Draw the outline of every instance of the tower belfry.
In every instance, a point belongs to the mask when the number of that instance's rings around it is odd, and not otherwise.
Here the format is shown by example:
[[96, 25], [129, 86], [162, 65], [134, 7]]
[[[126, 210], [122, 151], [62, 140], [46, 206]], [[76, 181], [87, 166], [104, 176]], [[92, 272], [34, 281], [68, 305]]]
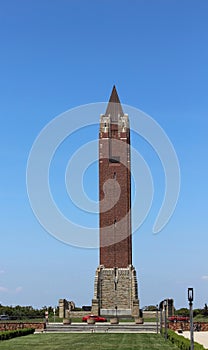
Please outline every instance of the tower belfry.
[[99, 149], [99, 192], [100, 212], [99, 216], [100, 230], [100, 264], [96, 271], [94, 291], [94, 297], [92, 301], [92, 313], [109, 316], [117, 315], [124, 316], [139, 316], [139, 304], [137, 286], [136, 272], [132, 264], [132, 243], [131, 220], [131, 168], [130, 145], [130, 131], [128, 115], [124, 113], [115, 87], [114, 85], [107, 107], [105, 114], [100, 116]]

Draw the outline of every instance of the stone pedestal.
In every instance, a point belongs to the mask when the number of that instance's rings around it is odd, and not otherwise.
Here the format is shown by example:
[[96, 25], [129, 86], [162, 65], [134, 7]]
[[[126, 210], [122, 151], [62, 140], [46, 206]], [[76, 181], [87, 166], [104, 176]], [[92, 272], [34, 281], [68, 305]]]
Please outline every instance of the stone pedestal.
[[139, 317], [137, 318], [135, 318], [135, 324], [143, 324], [144, 323], [143, 318]]
[[116, 317], [112, 318], [110, 320], [111, 325], [112, 324], [119, 324], [119, 319]]
[[95, 324], [95, 319], [92, 318], [88, 318], [87, 321], [88, 324]]
[[70, 325], [71, 323], [71, 319], [67, 318], [64, 318], [63, 320], [63, 324], [66, 325]]
[[95, 277], [94, 290], [94, 297], [92, 301], [92, 313], [98, 315], [109, 317], [139, 317], [139, 306], [138, 291], [136, 273], [135, 269], [131, 264], [126, 268], [106, 268], [102, 265], [97, 268]]

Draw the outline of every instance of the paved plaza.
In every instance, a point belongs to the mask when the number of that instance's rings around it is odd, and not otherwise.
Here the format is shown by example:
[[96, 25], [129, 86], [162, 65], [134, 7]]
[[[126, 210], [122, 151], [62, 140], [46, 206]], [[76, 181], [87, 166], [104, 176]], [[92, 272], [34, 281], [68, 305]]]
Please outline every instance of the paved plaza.
[[[194, 332], [194, 341], [198, 342], [198, 343], [203, 345], [207, 350], [208, 348], [208, 332]], [[183, 334], [180, 334], [186, 338], [190, 339], [190, 332], [188, 331], [184, 331]]]

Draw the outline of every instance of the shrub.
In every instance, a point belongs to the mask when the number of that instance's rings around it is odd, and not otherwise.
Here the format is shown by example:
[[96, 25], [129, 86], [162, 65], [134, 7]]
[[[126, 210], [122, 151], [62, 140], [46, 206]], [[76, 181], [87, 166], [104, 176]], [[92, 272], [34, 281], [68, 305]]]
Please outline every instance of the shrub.
[[6, 340], [17, 337], [21, 336], [30, 335], [28, 334], [33, 334], [35, 330], [32, 328], [26, 328], [24, 329], [14, 330], [10, 331], [6, 331], [0, 332], [0, 341], [2, 340]]

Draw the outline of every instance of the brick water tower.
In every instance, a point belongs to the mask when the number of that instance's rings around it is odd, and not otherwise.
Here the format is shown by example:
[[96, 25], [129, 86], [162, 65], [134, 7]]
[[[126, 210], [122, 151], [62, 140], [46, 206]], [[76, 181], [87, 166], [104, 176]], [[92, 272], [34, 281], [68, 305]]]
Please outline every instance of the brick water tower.
[[92, 302], [92, 313], [95, 314], [109, 316], [121, 316], [126, 317], [130, 316], [139, 317], [139, 304], [136, 271], [132, 264], [132, 243], [131, 220], [131, 168], [130, 145], [130, 131], [128, 115], [124, 113], [115, 87], [114, 85], [111, 95], [105, 114], [100, 116], [99, 149], [99, 191], [100, 211], [99, 215], [100, 229], [100, 264], [96, 271], [94, 287], [94, 296]]

